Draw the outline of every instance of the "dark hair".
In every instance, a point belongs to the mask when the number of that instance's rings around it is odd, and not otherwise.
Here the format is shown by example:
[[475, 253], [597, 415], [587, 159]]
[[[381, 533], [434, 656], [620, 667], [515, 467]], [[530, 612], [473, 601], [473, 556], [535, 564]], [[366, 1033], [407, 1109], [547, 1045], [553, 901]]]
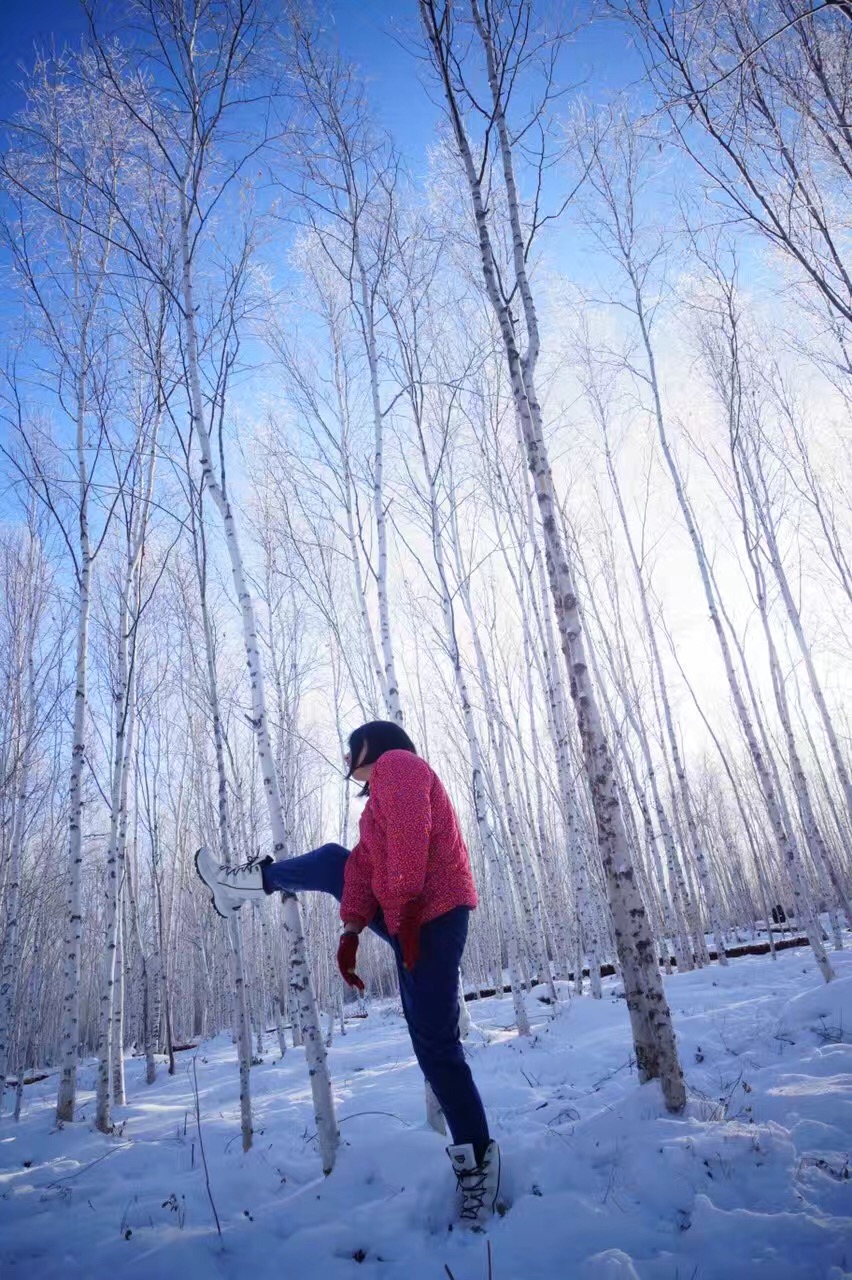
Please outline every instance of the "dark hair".
[[[373, 721], [359, 727], [350, 734], [348, 741], [350, 756], [350, 763], [347, 778], [351, 778], [353, 770], [360, 765], [373, 764], [384, 754], [391, 750], [406, 750], [416, 755], [417, 751], [409, 736], [398, 723], [386, 721]], [[365, 784], [360, 794], [364, 796], [369, 795], [369, 784]], [[366, 741], [367, 749], [364, 759], [360, 759], [361, 752]]]

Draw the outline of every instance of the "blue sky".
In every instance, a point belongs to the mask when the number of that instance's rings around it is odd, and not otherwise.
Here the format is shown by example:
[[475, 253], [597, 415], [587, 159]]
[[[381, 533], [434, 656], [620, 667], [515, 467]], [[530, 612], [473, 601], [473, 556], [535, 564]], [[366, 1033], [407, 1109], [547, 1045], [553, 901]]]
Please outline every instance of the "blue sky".
[[[417, 0], [332, 0], [324, 5], [329, 27], [335, 28], [343, 52], [363, 69], [373, 109], [392, 132], [410, 164], [418, 170], [435, 127], [437, 112], [418, 77], [418, 66], [407, 45], [417, 34]], [[84, 12], [76, 0], [36, 0], [7, 7], [3, 20], [3, 38], [0, 47], [0, 117], [7, 118], [21, 106], [21, 65], [31, 65], [35, 47], [76, 45], [87, 30]], [[584, 82], [591, 97], [597, 97], [638, 78], [641, 68], [624, 32], [610, 22], [598, 21], [585, 28], [566, 54], [565, 77], [572, 83]], [[101, 7], [104, 16], [120, 25], [124, 5], [115, 2]], [[559, 0], [542, 0], [542, 12], [552, 3], [558, 13], [563, 7]], [[578, 9], [590, 11], [592, 6], [587, 0]]]
[[[442, 115], [436, 103], [436, 87], [415, 55], [419, 37], [417, 0], [314, 0], [329, 30], [334, 32], [343, 55], [361, 69], [373, 117], [391, 133], [414, 179], [425, 178], [428, 151]], [[89, 29], [79, 0], [32, 0], [12, 8], [4, 18], [3, 40], [0, 49], [0, 119], [9, 119], [22, 105], [22, 68], [32, 65], [35, 47], [78, 45]], [[603, 18], [588, 21], [564, 49], [558, 77], [563, 85], [577, 88], [591, 102], [604, 100], [642, 78], [642, 65], [623, 28]], [[590, 268], [598, 257], [574, 230], [563, 234], [553, 225], [546, 238], [551, 261], [571, 278], [588, 284]], [[594, 0], [580, 0], [570, 12], [564, 0], [534, 0], [538, 15], [555, 15], [560, 22], [574, 21], [575, 14], [588, 18], [597, 6]], [[101, 25], [121, 28], [128, 13], [127, 0], [98, 0]], [[563, 181], [571, 182], [567, 170], [553, 170], [547, 184], [554, 183], [548, 206], [557, 208], [564, 194]], [[560, 114], [570, 108], [570, 94], [556, 106]], [[0, 299], [0, 319], [8, 314], [8, 299]], [[0, 249], [0, 269], [6, 255]]]
[[[434, 138], [442, 114], [436, 104], [436, 88], [415, 55], [419, 34], [417, 0], [317, 0], [330, 33], [334, 33], [344, 56], [361, 69], [370, 106], [377, 120], [392, 134], [411, 173], [417, 178], [425, 176], [428, 147]], [[0, 57], [0, 119], [9, 119], [24, 105], [20, 84], [26, 68], [33, 63], [36, 48], [79, 46], [89, 27], [80, 0], [32, 0], [12, 8], [5, 17]], [[593, 101], [609, 97], [612, 92], [638, 79], [641, 69], [637, 56], [629, 48], [627, 33], [611, 22], [599, 21], [583, 26], [573, 43], [565, 48], [559, 76], [564, 84], [582, 86], [582, 92]], [[571, 278], [586, 281], [595, 257], [574, 230], [552, 227], [546, 239], [551, 260]], [[126, 0], [101, 0], [98, 5], [102, 26], [121, 28], [130, 11]], [[18, 309], [17, 299], [5, 290], [0, 291], [0, 326], [13, 325]], [[563, 0], [535, 0], [537, 12], [561, 15], [566, 8]], [[553, 180], [560, 189], [551, 202], [552, 208], [559, 204], [561, 184], [558, 170]], [[590, 14], [593, 0], [580, 0], [579, 10]], [[7, 256], [0, 248], [0, 273]], [[558, 107], [564, 111], [570, 104], [568, 97]]]
[[67, 43], [77, 43], [85, 29], [85, 19], [81, 6], [74, 0], [32, 0], [30, 4], [22, 3], [6, 5], [3, 17], [3, 37], [0, 43], [0, 115], [6, 120], [21, 104], [21, 96], [18, 87], [21, 77], [20, 64], [29, 65], [33, 62], [35, 46], [48, 47], [53, 39], [59, 49]]

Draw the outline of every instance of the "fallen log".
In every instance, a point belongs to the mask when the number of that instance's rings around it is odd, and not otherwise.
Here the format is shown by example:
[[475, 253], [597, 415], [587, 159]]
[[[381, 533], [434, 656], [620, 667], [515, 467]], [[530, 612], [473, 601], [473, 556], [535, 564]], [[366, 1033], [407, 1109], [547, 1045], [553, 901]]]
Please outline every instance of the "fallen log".
[[[725, 953], [728, 958], [737, 958], [748, 955], [762, 956], [770, 953], [769, 942], [755, 942], [726, 948]], [[809, 946], [809, 941], [806, 935], [774, 941], [775, 952]], [[496, 988], [479, 988], [464, 994], [467, 1001], [488, 998], [497, 994]], [[601, 977], [613, 976], [617, 971], [612, 964], [603, 964], [600, 969]], [[710, 961], [718, 960], [718, 951], [708, 951]], [[507, 984], [502, 987], [502, 994], [511, 994], [512, 986]], [[562, 980], [574, 982], [574, 975], [572, 971]], [[676, 957], [670, 957], [671, 968], [677, 968]], [[588, 968], [583, 968], [583, 977], [587, 979], [590, 975]], [[664, 965], [664, 960], [660, 958], [660, 967]], [[531, 985], [540, 985], [535, 979]]]

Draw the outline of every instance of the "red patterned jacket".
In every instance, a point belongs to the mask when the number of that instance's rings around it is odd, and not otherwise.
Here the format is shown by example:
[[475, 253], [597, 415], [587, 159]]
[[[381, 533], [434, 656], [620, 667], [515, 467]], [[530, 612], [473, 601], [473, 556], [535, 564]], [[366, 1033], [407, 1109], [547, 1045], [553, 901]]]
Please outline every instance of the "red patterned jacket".
[[459, 906], [476, 907], [478, 901], [467, 850], [454, 809], [439, 778], [425, 760], [408, 751], [395, 749], [384, 753], [374, 765], [370, 779], [370, 794], [360, 820], [359, 840], [346, 862], [341, 910], [341, 920], [367, 926], [381, 906], [389, 933], [397, 933], [401, 912], [406, 903], [416, 900], [421, 925]]

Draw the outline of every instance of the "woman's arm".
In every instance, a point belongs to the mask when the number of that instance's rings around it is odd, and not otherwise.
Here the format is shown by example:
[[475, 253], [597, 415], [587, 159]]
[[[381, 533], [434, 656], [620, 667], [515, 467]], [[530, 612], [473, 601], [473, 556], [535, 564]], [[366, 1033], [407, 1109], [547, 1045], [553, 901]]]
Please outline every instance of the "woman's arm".
[[339, 916], [346, 925], [356, 925], [361, 929], [369, 925], [378, 910], [378, 904], [372, 890], [370, 864], [359, 842], [354, 848], [346, 861], [344, 872], [344, 886]]

